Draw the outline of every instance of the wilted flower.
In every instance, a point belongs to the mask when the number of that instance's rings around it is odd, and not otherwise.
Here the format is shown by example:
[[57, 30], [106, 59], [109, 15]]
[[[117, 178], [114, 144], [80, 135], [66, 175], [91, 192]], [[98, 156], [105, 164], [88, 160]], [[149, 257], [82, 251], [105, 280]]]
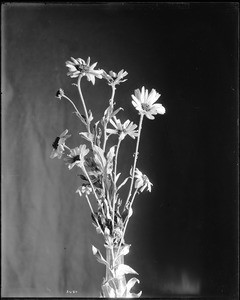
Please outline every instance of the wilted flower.
[[94, 70], [97, 64], [97, 62], [91, 65], [90, 64], [90, 57], [88, 57], [87, 62], [80, 58], [74, 59], [76, 58], [71, 57], [72, 61], [68, 61], [67, 60], [66, 65], [69, 69], [69, 72], [66, 74], [72, 78], [78, 77], [81, 73], [82, 76], [86, 76], [88, 81], [91, 81], [94, 86], [95, 83], [95, 77], [102, 79], [103, 71], [104, 70], [97, 69], [99, 70]]
[[80, 146], [73, 149], [71, 149], [71, 153], [68, 156], [68, 158], [65, 158], [66, 164], [68, 164], [68, 168], [71, 169], [76, 165], [80, 167], [82, 167], [84, 163], [85, 159], [83, 158], [88, 154], [89, 150], [90, 149], [87, 149], [85, 144], [81, 145]]
[[103, 72], [103, 76], [109, 83], [109, 85], [114, 85], [119, 84], [126, 81], [128, 79], [123, 79], [124, 77], [128, 75], [128, 73], [122, 69], [118, 74], [112, 71], [108, 72], [110, 73], [108, 75], [104, 70]]
[[135, 172], [135, 176], [136, 180], [135, 183], [135, 187], [136, 189], [140, 189], [141, 192], [143, 192], [146, 187], [148, 191], [151, 192], [151, 186], [153, 185], [150, 181], [147, 176], [143, 174], [140, 170], [136, 168]]
[[57, 92], [56, 95], [57, 98], [60, 99], [64, 96], [64, 92], [63, 89], [60, 88]]
[[78, 192], [81, 197], [82, 195], [82, 194], [86, 193], [88, 196], [92, 191], [92, 189], [90, 185], [83, 184], [83, 185], [79, 187], [76, 191], [77, 194]]
[[58, 159], [61, 159], [62, 155], [64, 151], [64, 147], [66, 139], [70, 137], [72, 135], [67, 135], [68, 131], [67, 129], [62, 133], [61, 133], [59, 137], [56, 137], [56, 138], [52, 145], [53, 149], [51, 154], [50, 157], [50, 158], [54, 159], [52, 158], [58, 157]]
[[119, 135], [119, 139], [122, 140], [124, 139], [126, 135], [128, 135], [134, 139], [138, 136], [138, 131], [136, 130], [137, 126], [137, 125], [132, 122], [129, 121], [131, 120], [126, 120], [122, 125], [121, 121], [114, 116], [111, 120], [110, 118], [110, 123], [112, 124], [115, 129], [113, 129], [107, 128], [106, 132], [110, 134], [117, 134]]
[[135, 95], [132, 95], [132, 99], [133, 99], [132, 103], [134, 107], [138, 110], [140, 114], [144, 114], [147, 118], [151, 119], [155, 119], [156, 118], [152, 115], [160, 114], [164, 114], [166, 110], [165, 109], [162, 104], [158, 103], [155, 103], [161, 95], [154, 89], [151, 90], [150, 94], [148, 94], [148, 90], [143, 86], [141, 90], [141, 92], [139, 89], [135, 90]]

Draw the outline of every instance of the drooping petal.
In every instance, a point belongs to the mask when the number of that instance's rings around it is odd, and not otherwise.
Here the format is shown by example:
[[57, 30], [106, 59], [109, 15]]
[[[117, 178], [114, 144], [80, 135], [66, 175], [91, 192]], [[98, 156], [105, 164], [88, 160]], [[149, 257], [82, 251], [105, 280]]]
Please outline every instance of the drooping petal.
[[161, 104], [154, 104], [154, 108], [155, 108], [158, 114], [165, 114], [166, 110], [164, 106]]

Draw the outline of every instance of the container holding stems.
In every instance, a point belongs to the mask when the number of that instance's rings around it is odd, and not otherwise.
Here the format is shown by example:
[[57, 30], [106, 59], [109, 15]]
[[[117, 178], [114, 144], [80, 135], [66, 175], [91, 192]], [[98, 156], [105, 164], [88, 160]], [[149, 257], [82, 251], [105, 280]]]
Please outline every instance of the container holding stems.
[[[152, 184], [147, 176], [137, 168], [138, 153], [141, 133], [144, 117], [153, 121], [155, 115], [165, 113], [165, 109], [162, 104], [156, 102], [161, 95], [153, 88], [150, 93], [145, 87], [135, 90], [131, 96], [133, 105], [140, 115], [138, 126], [129, 120], [122, 122], [116, 116], [121, 113], [122, 107], [115, 108], [115, 95], [117, 86], [127, 80], [125, 76], [129, 73], [123, 70], [117, 73], [112, 71], [108, 73], [102, 69], [95, 69], [97, 63], [90, 65], [90, 57], [86, 61], [80, 58], [72, 58], [65, 63], [68, 70], [67, 75], [78, 80], [74, 84], [78, 89], [81, 105], [78, 105], [64, 93], [63, 89], [59, 89], [56, 95], [57, 99], [65, 99], [70, 102], [79, 121], [84, 124], [86, 131], [80, 133], [80, 145], [72, 149], [67, 146], [66, 142], [71, 136], [66, 128], [55, 140], [52, 145], [53, 149], [50, 158], [63, 158], [69, 169], [76, 167], [81, 171], [80, 178], [81, 182], [76, 191], [80, 197], [85, 197], [90, 209], [91, 218], [97, 232], [103, 236], [104, 244], [106, 251], [106, 259], [96, 247], [92, 246], [92, 251], [97, 260], [106, 266], [106, 275], [102, 282], [101, 297], [141, 297], [141, 292], [136, 294], [130, 291], [135, 284], [140, 282], [135, 276], [126, 282], [125, 274], [139, 274], [129, 266], [124, 263], [124, 256], [129, 253], [130, 245], [125, 243], [124, 239], [128, 223], [132, 215], [132, 205], [137, 195], [145, 190], [151, 192]], [[84, 99], [81, 87], [81, 81], [84, 76], [94, 85], [96, 78], [104, 80], [111, 88], [111, 97], [101, 119], [94, 123], [91, 110], [87, 110], [87, 103]], [[136, 140], [136, 146], [132, 165], [129, 168], [129, 176], [121, 179], [121, 171], [118, 165], [118, 159], [121, 154], [121, 143], [125, 142], [129, 137]], [[118, 135], [117, 144], [108, 148], [108, 140], [111, 135]], [[128, 188], [128, 195], [124, 202], [121, 198], [121, 188]], [[89, 195], [92, 195], [96, 203], [92, 206]], [[94, 211], [93, 207], [98, 207]]]

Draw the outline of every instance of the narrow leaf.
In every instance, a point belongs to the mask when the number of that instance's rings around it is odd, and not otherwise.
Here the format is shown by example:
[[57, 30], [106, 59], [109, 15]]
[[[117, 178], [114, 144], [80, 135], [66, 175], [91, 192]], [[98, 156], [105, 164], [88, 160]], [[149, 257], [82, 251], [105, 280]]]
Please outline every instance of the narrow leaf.
[[93, 119], [93, 116], [91, 110], [89, 110], [89, 117], [88, 117], [90, 124]]
[[104, 259], [101, 253], [96, 247], [92, 245], [92, 250], [93, 254], [96, 258], [98, 262], [104, 264], [108, 267], [109, 267], [109, 266], [108, 262]]
[[142, 293], [142, 292], [141, 290], [138, 294], [132, 293], [130, 293], [128, 297], [133, 298], [140, 298], [140, 297]]
[[79, 134], [85, 139], [91, 142], [92, 142], [94, 137], [93, 134], [86, 132], [80, 132]]
[[109, 150], [108, 155], [107, 153], [107, 158], [108, 162], [111, 162], [112, 161], [114, 156], [115, 156], [115, 146], [112, 146]]
[[130, 177], [127, 177], [119, 186], [117, 189], [118, 190], [127, 183], [127, 182]]
[[125, 245], [121, 250], [119, 254], [119, 256], [128, 254], [129, 252], [130, 246], [132, 245]]
[[88, 181], [87, 177], [83, 176], [85, 175], [79, 174], [78, 176], [83, 180], [84, 180]]
[[116, 269], [116, 277], [121, 277], [125, 274], [139, 274], [129, 266], [124, 264], [119, 264]]
[[120, 173], [119, 172], [116, 176], [115, 182], [116, 184], [118, 180], [120, 175], [122, 174]]
[[113, 288], [111, 287], [110, 287], [109, 283], [105, 283], [107, 284], [102, 285], [102, 289], [104, 297], [107, 298], [115, 298], [115, 293]]
[[140, 283], [139, 279], [138, 279], [134, 277], [132, 278], [127, 282], [126, 289], [126, 297], [130, 296], [128, 295], [130, 292], [130, 291], [132, 288], [136, 283]]
[[111, 118], [118, 114], [119, 111], [124, 109], [120, 107], [121, 108], [119, 108], [116, 110], [111, 114]]
[[97, 225], [97, 220], [95, 216], [95, 214], [91, 213], [91, 217], [94, 223]]

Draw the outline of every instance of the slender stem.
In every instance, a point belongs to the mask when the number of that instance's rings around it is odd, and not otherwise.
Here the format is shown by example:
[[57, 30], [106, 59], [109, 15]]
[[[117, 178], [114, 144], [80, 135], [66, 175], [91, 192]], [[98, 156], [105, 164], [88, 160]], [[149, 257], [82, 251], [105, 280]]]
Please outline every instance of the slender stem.
[[85, 114], [86, 120], [87, 120], [87, 124], [88, 132], [90, 133], [89, 119], [88, 116], [87, 110], [83, 96], [81, 89], [80, 83], [81, 85], [81, 80], [82, 76], [81, 75], [78, 77], [78, 81], [77, 84], [79, 93], [83, 106]]
[[[130, 219], [130, 218], [129, 212], [128, 214], [125, 225], [124, 224], [124, 229], [123, 233], [122, 238], [124, 238], [125, 233], [129, 219]], [[130, 211], [132, 207], [133, 202], [138, 191], [138, 189], [136, 189], [133, 196], [131, 201], [130, 202], [129, 211], [130, 213]]]
[[94, 212], [90, 202], [89, 198], [87, 194], [85, 194], [85, 196], [88, 202], [90, 209], [92, 213], [93, 215], [94, 213]]
[[141, 113], [140, 117], [138, 133], [137, 141], [136, 146], [134, 161], [132, 172], [131, 184], [130, 187], [128, 197], [124, 207], [124, 209], [126, 208], [128, 203], [131, 196], [133, 186], [134, 178], [135, 168], [136, 170], [136, 165], [138, 157], [138, 152], [140, 140], [140, 138], [142, 127], [143, 119], [144, 115], [142, 114]]
[[[90, 202], [89, 198], [87, 194], [85, 194], [85, 196], [89, 205], [91, 211], [94, 216], [94, 212]], [[97, 223], [97, 224], [100, 229], [102, 233], [103, 234], [104, 234], [101, 228], [97, 219], [95, 219]]]
[[104, 136], [103, 147], [103, 152], [105, 152], [106, 145], [107, 139], [106, 128], [107, 130], [107, 125], [105, 122], [103, 129]]
[[113, 266], [114, 268], [114, 256], [113, 243], [111, 246], [112, 260], [112, 268], [114, 273], [113, 273], [115, 276], [114, 272], [115, 274], [114, 270]]
[[80, 115], [80, 113], [75, 105], [72, 100], [65, 95], [61, 96], [65, 98], [73, 105], [73, 106], [76, 112], [76, 113]]
[[67, 146], [64, 144], [63, 143], [64, 148], [68, 149], [71, 153], [71, 149]]
[[130, 217], [130, 213], [133, 202], [136, 195], [138, 191], [138, 189], [136, 189], [133, 196], [131, 201], [130, 204], [127, 217], [126, 222], [124, 226], [123, 234], [122, 235], [119, 246], [116, 257], [117, 258], [119, 254], [121, 247], [122, 242], [123, 242], [126, 230]]
[[114, 104], [113, 106], [113, 101], [115, 94], [115, 92], [116, 88], [114, 84], [112, 86], [111, 84], [112, 90], [112, 95], [109, 101], [110, 104], [113, 109]]
[[[114, 86], [116, 85], [111, 85], [112, 90], [112, 94], [110, 99], [109, 102], [110, 106], [112, 109], [113, 111], [113, 102], [115, 94], [116, 87]], [[106, 146], [107, 138], [106, 132], [107, 126], [108, 121], [105, 125], [104, 123], [104, 129], [103, 127], [104, 135], [103, 149], [104, 153], [105, 151]]]
[[120, 146], [122, 140], [119, 137], [116, 151], [115, 159], [114, 174], [114, 187], [113, 204], [113, 218], [112, 223], [113, 229], [114, 231], [114, 223], [115, 213], [116, 193], [117, 189], [116, 188], [116, 184], [117, 168], [118, 154]]
[[[81, 88], [81, 80], [82, 76], [81, 74], [78, 78], [77, 86], [78, 88], [79, 94], [81, 99], [85, 114], [87, 126], [88, 133], [91, 135], [90, 125], [89, 118], [87, 110], [83, 96]], [[93, 142], [91, 139], [91, 145], [93, 150]]]
[[121, 190], [120, 189], [124, 184], [126, 184], [126, 183], [130, 177], [131, 176], [128, 177], [118, 186], [117, 190]]
[[90, 184], [93, 191], [95, 197], [99, 205], [102, 209], [103, 215], [105, 215], [103, 208], [96, 194], [96, 192], [92, 182], [88, 174], [84, 165], [82, 165], [82, 168]]

